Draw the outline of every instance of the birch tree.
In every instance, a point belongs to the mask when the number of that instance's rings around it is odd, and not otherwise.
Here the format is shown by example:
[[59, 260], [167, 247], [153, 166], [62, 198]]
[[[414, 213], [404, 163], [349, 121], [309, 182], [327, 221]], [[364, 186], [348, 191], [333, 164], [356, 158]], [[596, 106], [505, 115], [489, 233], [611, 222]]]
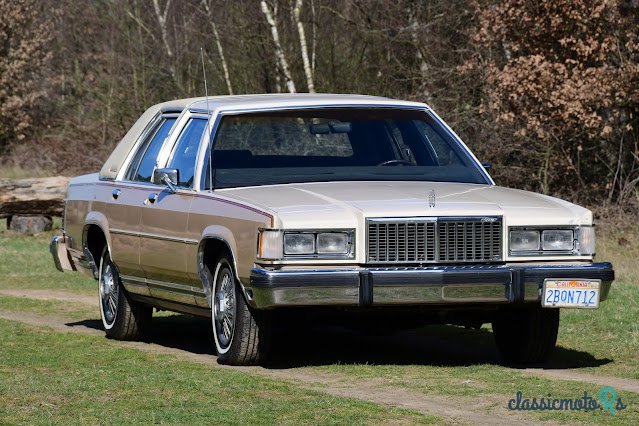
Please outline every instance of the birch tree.
[[314, 0], [310, 0], [311, 5], [312, 25], [312, 50], [311, 67], [313, 76], [315, 72], [316, 56], [316, 46], [317, 42], [316, 31], [317, 28], [316, 15]]
[[262, 12], [264, 15], [270, 28], [275, 48], [275, 55], [286, 81], [286, 85], [290, 93], [296, 93], [295, 85], [290, 72], [290, 69], [281, 45], [277, 23], [274, 16], [276, 9], [272, 10], [265, 0], [261, 0], [260, 4]]
[[229, 95], [234, 95], [233, 90], [230, 78], [227, 61], [226, 61], [223, 48], [220, 39], [216, 24], [213, 18], [210, 6], [207, 0], [202, 0], [202, 3], [205, 9], [209, 23], [210, 23], [216, 45], [222, 66], [225, 80], [227, 88]]
[[293, 10], [293, 17], [297, 27], [300, 43], [301, 52], [308, 89], [309, 93], [315, 93], [313, 77], [313, 70], [309, 58], [306, 39], [304, 27], [300, 19], [300, 12], [303, 4], [303, 0], [296, 0]]
[[163, 44], [165, 51], [169, 59], [169, 71], [174, 81], [178, 86], [176, 69], [174, 61], [174, 54], [172, 49], [168, 40], [167, 19], [169, 8], [171, 4], [171, 0], [167, 0], [163, 9], [160, 7], [159, 0], [153, 0], [153, 6], [160, 31]]

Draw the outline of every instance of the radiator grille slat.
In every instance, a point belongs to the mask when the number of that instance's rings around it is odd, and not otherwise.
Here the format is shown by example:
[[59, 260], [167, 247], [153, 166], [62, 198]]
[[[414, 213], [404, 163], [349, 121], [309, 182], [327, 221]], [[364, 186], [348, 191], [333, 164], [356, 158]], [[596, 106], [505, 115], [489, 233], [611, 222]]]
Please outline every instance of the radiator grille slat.
[[447, 218], [431, 218], [427, 220], [403, 219], [375, 220], [369, 221], [367, 227], [367, 263], [438, 263], [497, 262], [502, 260], [502, 219], [497, 217]]

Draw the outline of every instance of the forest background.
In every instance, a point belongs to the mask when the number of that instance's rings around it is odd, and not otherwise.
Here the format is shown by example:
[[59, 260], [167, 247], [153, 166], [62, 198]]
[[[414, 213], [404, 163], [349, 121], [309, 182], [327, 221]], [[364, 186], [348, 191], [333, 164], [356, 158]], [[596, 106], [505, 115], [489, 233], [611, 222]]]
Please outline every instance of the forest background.
[[200, 48], [204, 53], [210, 95], [285, 92], [361, 93], [427, 102], [458, 133], [483, 162], [492, 162], [491, 173], [498, 184], [547, 193], [596, 208], [599, 213], [637, 213], [639, 198], [639, 0], [423, 0], [235, 0], [0, 0], [0, 170], [5, 175], [73, 175], [98, 170], [117, 142], [146, 108], [164, 100], [204, 95]]

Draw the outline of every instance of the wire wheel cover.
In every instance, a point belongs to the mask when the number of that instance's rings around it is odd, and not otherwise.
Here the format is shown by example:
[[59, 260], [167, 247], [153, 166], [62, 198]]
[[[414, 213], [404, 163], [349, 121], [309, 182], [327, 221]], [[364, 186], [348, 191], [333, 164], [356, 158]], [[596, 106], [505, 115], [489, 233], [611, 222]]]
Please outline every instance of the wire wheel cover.
[[116, 317], [118, 304], [118, 292], [119, 290], [114, 273], [113, 267], [109, 261], [102, 272], [100, 287], [100, 298], [104, 315], [104, 320], [108, 325], [112, 325], [114, 322]]
[[230, 271], [224, 267], [221, 272], [218, 278], [218, 284], [214, 302], [214, 312], [215, 330], [219, 344], [223, 348], [228, 348], [232, 341], [235, 327], [235, 319], [236, 305], [234, 281]]

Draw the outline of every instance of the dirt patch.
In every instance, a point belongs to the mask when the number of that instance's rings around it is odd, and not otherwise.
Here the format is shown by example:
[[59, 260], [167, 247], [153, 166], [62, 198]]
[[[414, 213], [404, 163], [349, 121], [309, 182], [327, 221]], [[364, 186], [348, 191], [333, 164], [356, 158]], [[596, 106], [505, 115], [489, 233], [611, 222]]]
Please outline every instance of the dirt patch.
[[48, 327], [56, 331], [93, 335], [104, 335], [103, 331], [86, 327], [76, 328], [66, 325], [66, 321], [58, 317], [46, 316], [25, 312], [19, 312], [4, 310], [0, 309], [0, 318], [7, 320], [15, 321], [38, 327]]
[[522, 370], [515, 370], [513, 371], [523, 372], [549, 378], [564, 380], [590, 383], [602, 386], [611, 386], [617, 390], [622, 390], [632, 392], [639, 394], [639, 380], [633, 379], [622, 378], [611, 376], [604, 376], [589, 374], [572, 370], [558, 370], [536, 369], [526, 369]]
[[0, 295], [16, 297], [22, 297], [39, 300], [47, 300], [73, 302], [93, 306], [98, 306], [98, 296], [89, 296], [72, 293], [67, 291], [55, 290], [33, 289], [4, 289], [0, 291]]
[[[540, 369], [531, 368], [527, 369], [518, 369], [514, 371], [550, 378], [589, 383], [601, 386], [611, 386], [617, 389], [632, 392], [639, 394], [639, 380], [589, 374], [569, 369]], [[61, 290], [27, 289], [0, 289], [0, 295], [30, 298], [40, 300], [53, 300], [73, 302], [91, 306], [97, 306], [97, 297], [82, 295]], [[266, 370], [262, 369], [260, 374], [287, 380], [296, 374], [292, 368], [281, 372], [275, 370]], [[144, 348], [150, 352], [156, 351], [164, 353], [173, 349], [163, 345], [151, 344], [145, 344]], [[194, 354], [186, 350], [175, 349], [180, 356], [188, 358], [189, 354], [198, 356], [201, 354]], [[492, 352], [488, 351], [484, 355], [488, 361], [494, 361]], [[217, 366], [216, 358], [208, 353], [204, 355]], [[30, 316], [27, 314], [1, 311], [8, 315]], [[302, 377], [301, 383], [305, 380], [315, 383], [321, 383], [313, 380], [312, 377]], [[335, 394], [343, 394], [343, 389], [338, 386], [334, 388]], [[75, 331], [92, 329], [85, 327], [72, 327]], [[402, 400], [395, 403], [389, 403], [389, 405], [402, 406]], [[44, 323], [34, 325], [43, 325], [55, 328], [54, 324]], [[447, 348], [451, 348], [451, 341], [443, 343]], [[61, 331], [69, 331], [69, 326], [62, 326]], [[397, 395], [402, 393], [403, 389], [398, 389]], [[384, 394], [386, 398], [394, 394]], [[192, 360], [201, 362], [200, 358]], [[420, 339], [409, 339], [414, 342]], [[457, 407], [456, 402], [452, 407]], [[245, 366], [241, 370], [246, 371]], [[34, 320], [35, 316], [29, 320]], [[368, 396], [373, 398], [372, 394]], [[415, 407], [406, 407], [415, 409]]]
[[[356, 399], [387, 406], [409, 409], [425, 414], [441, 416], [451, 423], [456, 424], [490, 425], [501, 424], [509, 425], [530, 424], [518, 414], [507, 412], [503, 407], [503, 401], [493, 398], [445, 397], [438, 395], [426, 395], [401, 388], [387, 386], [381, 379], [352, 380], [336, 374], [314, 373], [294, 369], [278, 370], [255, 367], [234, 367], [218, 365], [216, 357], [210, 354], [196, 353], [177, 348], [142, 342], [115, 342], [120, 346], [144, 351], [148, 353], [172, 355], [182, 359], [200, 363], [216, 368], [232, 369], [240, 372], [283, 381], [302, 388], [332, 395]], [[104, 335], [102, 330], [77, 323], [71, 323], [59, 317], [45, 316], [29, 313], [0, 310], [0, 318], [40, 327], [48, 327], [56, 331], [92, 335]]]

